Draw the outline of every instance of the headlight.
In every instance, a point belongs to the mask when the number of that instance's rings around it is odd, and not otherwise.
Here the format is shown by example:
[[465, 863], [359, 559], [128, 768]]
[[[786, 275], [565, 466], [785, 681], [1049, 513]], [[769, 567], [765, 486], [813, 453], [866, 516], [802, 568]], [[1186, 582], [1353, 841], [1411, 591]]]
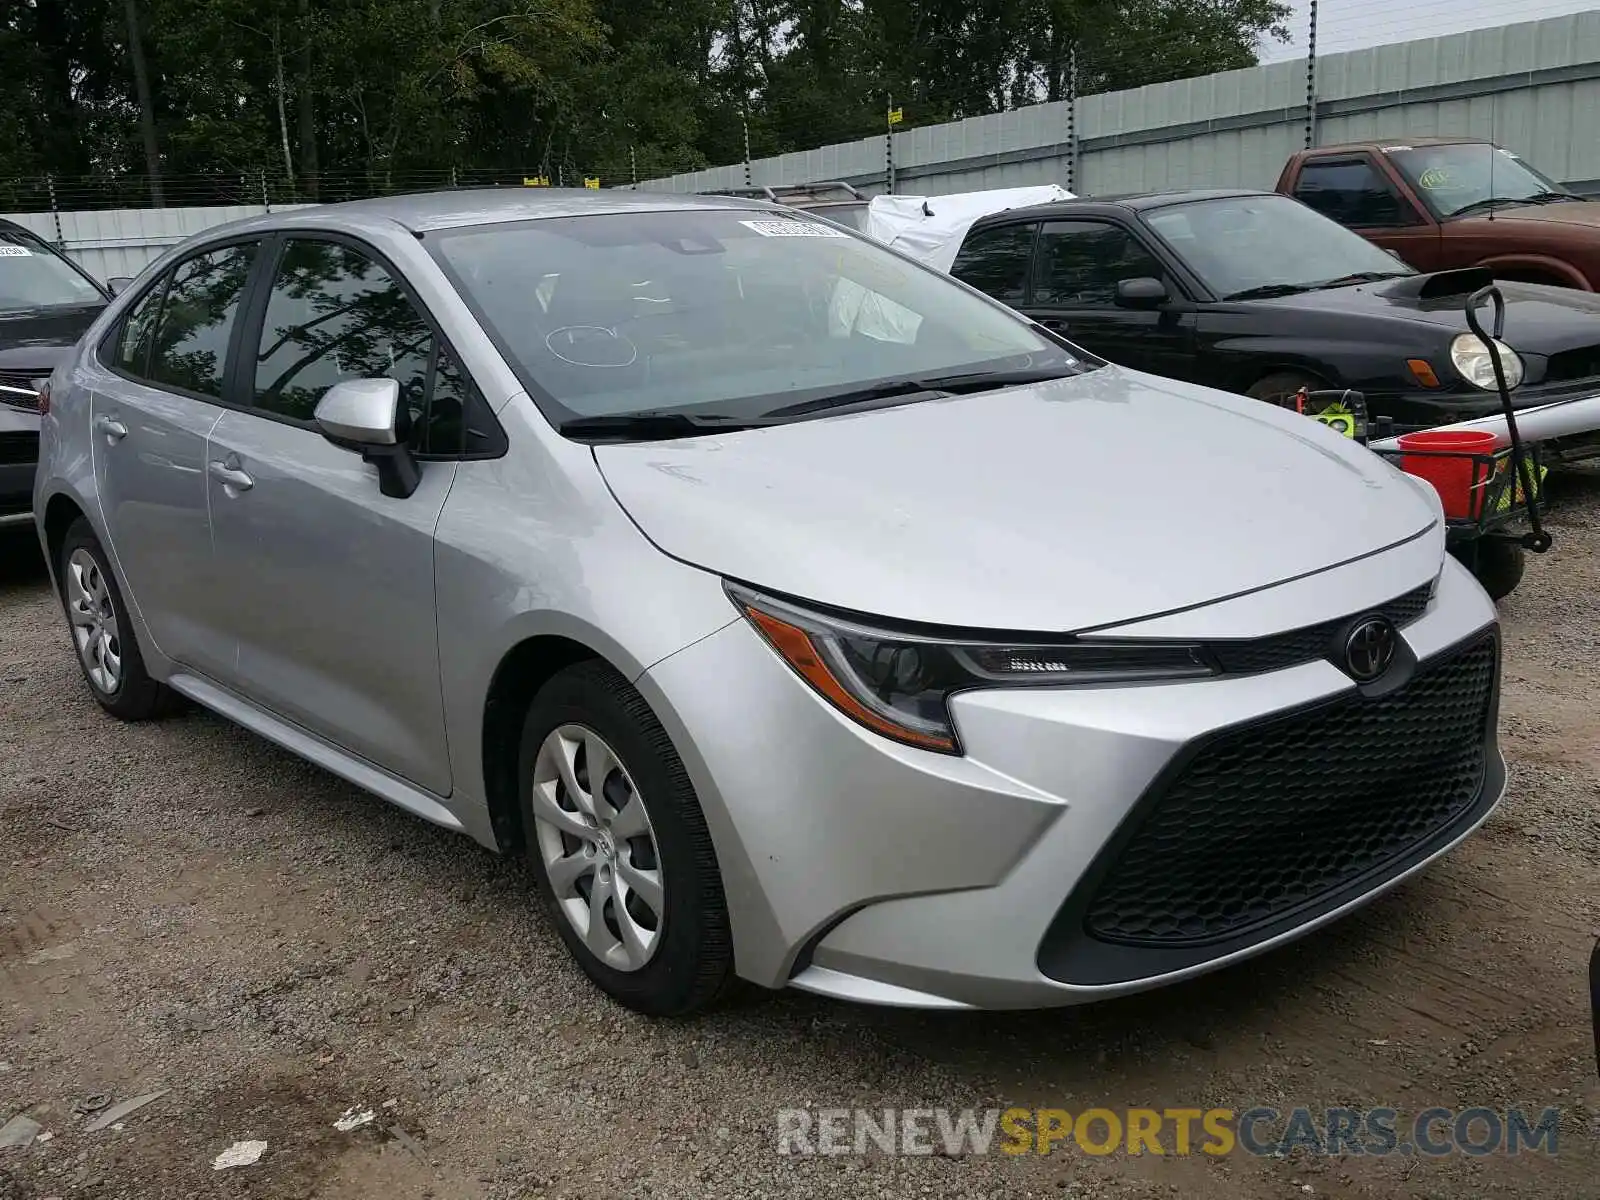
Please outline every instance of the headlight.
[[885, 630], [814, 612], [728, 583], [728, 595], [786, 663], [834, 707], [864, 727], [902, 743], [944, 753], [960, 753], [947, 702], [953, 694], [974, 688], [1060, 686], [1190, 678], [1216, 674], [1200, 647], [1186, 644], [1066, 640], [1040, 643], [965, 641]]
[[[1458, 372], [1470, 383], [1482, 389], [1493, 391], [1497, 388], [1490, 348], [1476, 334], [1466, 333], [1456, 337], [1451, 344], [1450, 353], [1451, 359]], [[1507, 387], [1514, 390], [1523, 380], [1523, 365], [1521, 359], [1511, 348], [1500, 342], [1491, 339], [1494, 351], [1499, 355]]]

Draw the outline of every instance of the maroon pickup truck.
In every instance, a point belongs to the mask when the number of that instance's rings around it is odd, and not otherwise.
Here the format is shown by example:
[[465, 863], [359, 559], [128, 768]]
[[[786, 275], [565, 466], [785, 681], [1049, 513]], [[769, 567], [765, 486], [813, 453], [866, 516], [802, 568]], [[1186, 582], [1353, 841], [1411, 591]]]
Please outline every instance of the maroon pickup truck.
[[1478, 266], [1490, 268], [1496, 278], [1600, 291], [1600, 204], [1571, 193], [1510, 152], [1485, 141], [1444, 138], [1401, 138], [1316, 148], [1293, 155], [1286, 165], [1276, 187], [1425, 272]]

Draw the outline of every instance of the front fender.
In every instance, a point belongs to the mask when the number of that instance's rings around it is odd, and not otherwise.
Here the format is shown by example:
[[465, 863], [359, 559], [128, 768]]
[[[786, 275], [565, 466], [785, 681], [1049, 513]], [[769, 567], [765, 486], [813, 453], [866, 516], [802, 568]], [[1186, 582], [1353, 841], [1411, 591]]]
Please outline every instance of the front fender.
[[1500, 272], [1529, 272], [1550, 276], [1563, 281], [1563, 285], [1586, 291], [1595, 290], [1589, 278], [1571, 263], [1553, 256], [1538, 254], [1508, 254], [1488, 257], [1479, 261], [1476, 265], [1490, 270], [1498, 276]]

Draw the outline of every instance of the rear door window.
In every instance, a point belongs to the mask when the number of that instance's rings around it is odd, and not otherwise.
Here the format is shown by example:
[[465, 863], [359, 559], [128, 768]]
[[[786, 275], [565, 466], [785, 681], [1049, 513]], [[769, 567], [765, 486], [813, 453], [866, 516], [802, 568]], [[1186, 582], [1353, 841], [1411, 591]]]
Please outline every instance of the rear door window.
[[156, 385], [213, 399], [221, 399], [228, 346], [258, 244], [250, 243], [216, 248], [186, 260], [172, 270], [156, 324], [145, 377]]

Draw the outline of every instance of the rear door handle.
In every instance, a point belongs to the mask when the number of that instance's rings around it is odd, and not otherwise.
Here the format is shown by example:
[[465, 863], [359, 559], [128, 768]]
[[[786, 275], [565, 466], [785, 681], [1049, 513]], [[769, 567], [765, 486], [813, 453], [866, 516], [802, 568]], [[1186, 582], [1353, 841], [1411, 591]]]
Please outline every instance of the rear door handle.
[[253, 488], [253, 479], [246, 471], [230, 466], [227, 462], [214, 460], [208, 463], [208, 473], [223, 484], [231, 496]]
[[109, 416], [102, 416], [96, 423], [97, 429], [106, 437], [108, 444], [115, 444], [127, 436], [128, 430], [126, 426], [119, 421]]

